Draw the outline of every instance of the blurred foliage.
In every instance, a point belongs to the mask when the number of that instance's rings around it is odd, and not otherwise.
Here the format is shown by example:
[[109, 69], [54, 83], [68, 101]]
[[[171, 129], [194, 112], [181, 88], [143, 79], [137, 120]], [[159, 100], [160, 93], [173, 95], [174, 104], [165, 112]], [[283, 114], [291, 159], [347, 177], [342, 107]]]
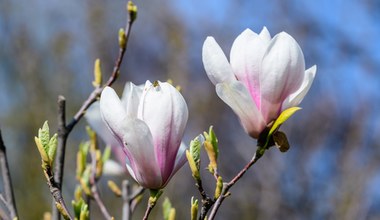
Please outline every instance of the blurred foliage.
[[[247, 27], [259, 32], [265, 24], [273, 35], [281, 31], [286, 31], [298, 41], [305, 55], [307, 67], [317, 63], [318, 69], [316, 79], [309, 93], [301, 105], [303, 109], [282, 126], [292, 147], [285, 155], [271, 149], [263, 158], [232, 190], [232, 196], [225, 201], [217, 219], [231, 219], [237, 216], [244, 219], [380, 219], [380, 172], [380, 143], [378, 139], [380, 132], [380, 44], [376, 43], [380, 36], [380, 5], [377, 0], [357, 1], [322, 0], [318, 1], [282, 0], [265, 1], [184, 1], [160, 1], [136, 0], [139, 12], [130, 40], [125, 61], [121, 68], [121, 77], [114, 86], [120, 92], [126, 81], [131, 80], [138, 84], [148, 80], [165, 80], [169, 78], [180, 85], [190, 110], [189, 123], [184, 140], [188, 142], [212, 124], [219, 138], [219, 171], [227, 181], [248, 161], [255, 150], [255, 142], [245, 134], [233, 112], [218, 98], [203, 69], [201, 58], [201, 47], [206, 36], [213, 35], [228, 55], [233, 39]], [[96, 58], [102, 59], [102, 70], [104, 79], [111, 73], [118, 49], [117, 32], [126, 22], [125, 1], [82, 1], [4, 0], [0, 5], [0, 123], [10, 162], [20, 219], [41, 219], [44, 212], [50, 209], [51, 197], [40, 169], [40, 158], [33, 142], [33, 138], [42, 122], [49, 119], [51, 131], [56, 130], [56, 97], [61, 94], [67, 98], [67, 119], [72, 116], [92, 89], [93, 65]], [[187, 165], [168, 184], [165, 194], [171, 200], [178, 219], [188, 218], [190, 195], [198, 195]], [[75, 171], [76, 149], [81, 140], [86, 138], [84, 120], [74, 130], [68, 141], [63, 192], [67, 201], [71, 201], [75, 185]], [[121, 215], [121, 200], [116, 198], [107, 187], [107, 177], [99, 182], [104, 201], [118, 220]], [[213, 190], [212, 179], [204, 182], [208, 192]], [[161, 218], [161, 213], [159, 209], [152, 212], [152, 219]], [[143, 207], [138, 207], [136, 217], [142, 216]], [[119, 184], [122, 178], [111, 178]], [[94, 211], [92, 220], [100, 215]]]

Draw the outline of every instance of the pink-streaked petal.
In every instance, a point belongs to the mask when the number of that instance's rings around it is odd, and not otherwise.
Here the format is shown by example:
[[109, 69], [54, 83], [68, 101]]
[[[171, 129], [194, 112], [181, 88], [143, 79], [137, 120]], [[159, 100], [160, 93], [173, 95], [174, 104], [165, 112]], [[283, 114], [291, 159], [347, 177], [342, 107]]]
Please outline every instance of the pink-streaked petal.
[[261, 97], [261, 111], [267, 123], [276, 118], [281, 110], [281, 105], [284, 100], [301, 86], [304, 76], [305, 65], [302, 51], [298, 44], [291, 36], [284, 32], [281, 32], [273, 38], [263, 58], [262, 69], [262, 74], [260, 75]]
[[103, 91], [102, 92], [100, 99], [100, 111], [104, 121], [105, 121], [108, 127], [114, 135], [116, 135], [118, 141], [121, 142], [121, 139], [124, 134], [123, 133], [123, 127], [121, 122], [127, 117], [126, 112], [119, 98], [115, 92], [111, 87], [105, 87]]
[[317, 70], [317, 66], [315, 65], [305, 71], [305, 76], [303, 82], [301, 86], [297, 91], [293, 93], [283, 102], [282, 106], [282, 110], [284, 110], [291, 107], [298, 106], [302, 101], [305, 96], [308, 92], [313, 82]]
[[128, 165], [128, 170], [133, 170], [133, 175], [136, 181], [141, 185], [146, 188], [152, 189], [156, 189], [161, 188], [163, 183], [162, 178], [157, 161], [155, 154], [155, 150], [153, 144], [153, 139], [150, 131], [148, 126], [142, 120], [135, 118], [132, 119], [128, 118], [123, 121], [123, 125], [124, 135], [122, 139], [124, 145], [124, 149], [128, 159], [126, 161]]
[[149, 127], [153, 137], [153, 141], [156, 152], [158, 162], [162, 175], [164, 181], [169, 178], [173, 169], [176, 157], [188, 118], [188, 110], [186, 102], [178, 90], [168, 83], [159, 82], [156, 84], [152, 84], [148, 81], [144, 90], [139, 110], [138, 117], [146, 123]]
[[174, 164], [173, 170], [169, 178], [167, 179], [165, 185], [164, 183], [164, 187], [174, 175], [186, 162], [187, 161], [186, 156], [186, 151], [187, 147], [182, 141], [180, 147], [178, 150], [176, 157], [175, 166]]
[[268, 42], [264, 41], [255, 33], [249, 29], [246, 29], [236, 38], [232, 46], [230, 56], [230, 60], [232, 68], [235, 74], [237, 79], [243, 83], [246, 87], [251, 95], [257, 106], [260, 110], [260, 84], [261, 62], [266, 49], [268, 45]]
[[124, 88], [123, 94], [121, 100], [121, 101], [123, 105], [126, 110], [128, 117], [132, 117], [136, 118], [137, 116], [137, 112], [141, 96], [143, 91], [144, 85], [137, 86], [131, 82], [127, 82]]
[[216, 85], [216, 91], [218, 95], [225, 103], [229, 105], [232, 109], [238, 116], [242, 125], [247, 133], [254, 138], [258, 138], [259, 135], [265, 127], [266, 125], [261, 114], [254, 103], [248, 91], [244, 85], [240, 82], [236, 81], [231, 83], [221, 83]]
[[209, 78], [214, 85], [221, 82], [228, 82], [236, 80], [231, 67], [224, 53], [218, 44], [213, 37], [207, 37], [203, 45], [202, 52], [202, 58], [205, 70]]
[[271, 40], [271, 36], [270, 33], [266, 27], [264, 26], [262, 30], [259, 35], [260, 38], [265, 42], [269, 44]]
[[103, 121], [100, 110], [100, 103], [98, 102], [94, 102], [86, 112], [85, 117], [87, 121], [90, 126], [101, 138], [105, 143], [113, 148], [122, 148], [122, 146], [110, 131], [107, 127], [106, 123]]

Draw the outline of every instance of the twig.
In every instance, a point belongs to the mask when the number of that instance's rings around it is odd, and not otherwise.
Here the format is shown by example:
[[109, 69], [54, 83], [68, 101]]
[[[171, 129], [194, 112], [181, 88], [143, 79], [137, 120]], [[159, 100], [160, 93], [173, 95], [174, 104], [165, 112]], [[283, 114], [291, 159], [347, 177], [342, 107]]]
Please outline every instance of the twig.
[[[0, 219], [9, 220], [11, 220], [12, 219], [10, 215], [10, 208], [8, 203], [5, 198], [4, 198], [2, 194], [0, 194], [0, 200], [2, 204], [0, 207]], [[6, 208], [6, 210], [2, 209], [5, 208]]]
[[90, 178], [91, 190], [92, 195], [100, 209], [105, 219], [109, 220], [113, 219], [111, 215], [109, 213], [102, 200], [101, 199], [97, 189], [97, 180], [96, 176], [97, 168], [96, 151], [91, 151], [91, 170], [92, 170]]
[[[65, 99], [62, 95], [58, 97], [58, 140], [57, 155], [55, 163], [55, 174], [54, 178], [57, 185], [58, 189], [62, 189], [62, 183], [64, 167], [65, 156], [65, 152], [67, 139], [70, 133], [74, 127], [84, 115], [86, 111], [97, 99], [100, 95], [103, 89], [107, 86], [111, 86], [115, 81], [118, 77], [120, 68], [124, 55], [126, 51], [127, 47], [120, 47], [118, 57], [116, 61], [111, 75], [107, 82], [101, 87], [95, 88], [84, 102], [69, 124], [66, 126], [65, 103]], [[125, 29], [125, 41], [127, 45], [130, 34], [133, 21], [130, 14], [128, 14], [128, 18], [127, 25]], [[54, 204], [53, 203], [52, 210], [52, 219], [59, 220], [60, 216]]]
[[254, 164], [263, 156], [264, 152], [261, 147], [259, 147], [252, 158], [249, 162], [249, 163], [245, 165], [245, 167], [229, 182], [224, 184], [221, 195], [219, 197], [215, 202], [214, 206], [212, 210], [208, 219], [211, 220], [213, 220], [219, 208], [224, 200], [229, 194], [228, 190], [245, 174], [250, 167]]
[[201, 211], [200, 215], [198, 219], [200, 220], [204, 220], [207, 214], [207, 213], [214, 203], [215, 201], [210, 197], [207, 194], [203, 188], [202, 182], [200, 178], [196, 180], [198, 181], [197, 182], [196, 185], [201, 195], [202, 199], [202, 204]]
[[148, 220], [148, 217], [154, 207], [156, 203], [151, 203], [149, 200], [148, 203], [147, 208], [144, 215], [143, 220]]
[[[55, 182], [51, 167], [49, 166], [45, 166], [43, 170], [44, 170], [44, 173], [47, 180], [47, 183], [49, 187], [51, 193], [55, 201], [55, 206], [59, 205], [61, 208], [60, 212], [65, 218], [66, 219], [73, 219], [68, 210], [62, 195], [61, 190], [58, 186], [59, 185]], [[58, 208], [56, 208], [58, 216], [60, 216], [58, 212]]]
[[129, 199], [130, 189], [130, 185], [128, 180], [124, 180], [122, 183], [122, 197], [123, 201], [122, 214], [122, 220], [130, 220], [131, 218], [132, 212], [130, 204], [131, 204], [131, 200]]
[[6, 147], [3, 141], [1, 131], [0, 129], [0, 159], [1, 173], [3, 181], [4, 187], [5, 197], [12, 220], [13, 219], [17, 217], [17, 212], [14, 195], [12, 182], [11, 179], [8, 162], [6, 154]]
[[137, 205], [139, 201], [139, 199], [137, 199], [140, 195], [144, 193], [145, 189], [146, 188], [140, 187], [132, 191], [128, 180], [124, 180], [122, 183], [122, 197], [123, 201], [122, 216], [122, 220], [128, 220], [132, 219], [132, 214]]

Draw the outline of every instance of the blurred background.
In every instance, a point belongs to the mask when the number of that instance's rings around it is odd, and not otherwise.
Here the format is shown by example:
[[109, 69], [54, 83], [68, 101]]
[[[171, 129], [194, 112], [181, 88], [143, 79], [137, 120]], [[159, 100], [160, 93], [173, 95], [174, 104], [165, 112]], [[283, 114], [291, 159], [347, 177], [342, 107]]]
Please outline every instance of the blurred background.
[[[281, 128], [288, 136], [292, 148], [284, 154], [273, 148], [231, 190], [232, 196], [225, 200], [216, 219], [380, 219], [380, 65], [380, 2], [376, 0], [354, 1], [332, 0], [307, 1], [293, 0], [237, 0], [233, 1], [219, 0], [202, 1], [198, 0], [165, 0], [159, 1], [135, 0], [139, 10], [132, 32], [125, 60], [121, 68], [121, 76], [113, 87], [121, 94], [125, 81], [132, 81], [136, 84], [144, 83], [147, 79], [164, 81], [169, 78], [182, 87], [183, 94], [188, 103], [190, 114], [184, 141], [188, 143], [195, 136], [213, 125], [219, 138], [220, 154], [220, 174], [228, 181], [248, 162], [255, 150], [255, 141], [245, 134], [232, 110], [217, 97], [214, 87], [207, 77], [202, 65], [201, 48], [206, 36], [213, 35], [227, 55], [235, 38], [247, 27], [259, 33], [265, 25], [273, 36], [282, 31], [289, 33], [297, 40], [304, 52], [307, 68], [316, 64], [318, 69], [314, 84], [301, 106], [303, 110], [296, 114]], [[101, 58], [104, 77], [109, 77], [118, 52], [117, 33], [126, 24], [125, 0], [105, 1], [99, 0], [85, 1], [3, 0], [0, 4], [0, 126], [7, 149], [20, 219], [41, 219], [44, 212], [50, 210], [51, 198], [41, 170], [40, 159], [33, 140], [44, 121], [48, 119], [52, 130], [56, 129], [56, 103], [58, 94], [67, 98], [67, 119], [71, 118], [92, 90], [93, 64], [96, 58]], [[186, 164], [167, 186], [164, 195], [170, 198], [177, 211], [177, 219], [189, 219], [190, 196], [200, 198]], [[86, 121], [82, 120], [74, 129], [68, 141], [63, 192], [68, 204], [72, 199], [75, 186], [75, 155], [80, 141], [88, 139], [85, 132]], [[105, 183], [111, 177], [104, 177], [100, 181], [102, 195], [112, 214], [119, 220], [121, 215], [121, 201], [113, 196]], [[206, 191], [213, 192], [214, 184], [208, 173], [204, 172]], [[152, 219], [162, 219], [160, 203], [152, 214]], [[145, 207], [145, 200], [133, 217], [139, 220]], [[93, 219], [102, 219], [98, 212], [93, 212]], [[118, 183], [128, 175], [113, 179]], [[204, 157], [203, 167], [208, 165]]]

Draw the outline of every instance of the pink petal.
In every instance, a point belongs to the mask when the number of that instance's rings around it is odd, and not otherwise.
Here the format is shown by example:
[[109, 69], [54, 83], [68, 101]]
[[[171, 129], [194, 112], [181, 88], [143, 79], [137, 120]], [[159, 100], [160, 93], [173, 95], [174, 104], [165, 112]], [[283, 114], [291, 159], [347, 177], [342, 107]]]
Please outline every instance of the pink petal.
[[125, 152], [128, 158], [127, 163], [127, 167], [129, 171], [132, 170], [133, 172], [131, 174], [139, 184], [146, 188], [153, 189], [158, 189], [162, 187], [163, 181], [155, 155], [155, 150], [153, 144], [153, 139], [148, 127], [145, 123], [139, 119], [131, 119], [127, 118], [123, 123], [124, 133], [123, 140]]
[[229, 105], [232, 109], [238, 116], [242, 125], [247, 133], [254, 138], [258, 138], [259, 135], [265, 127], [266, 125], [261, 114], [257, 108], [245, 86], [241, 82], [235, 81], [237, 82], [225, 83], [220, 83], [216, 85], [216, 91], [218, 95], [225, 103]]
[[[232, 46], [230, 56], [230, 60], [232, 68], [238, 80], [244, 84], [248, 90], [252, 98], [255, 102], [258, 108], [260, 109], [260, 84], [261, 62], [266, 49], [268, 45], [268, 42], [264, 41], [261, 37], [249, 29], [247, 29], [239, 35], [235, 40]], [[264, 33], [262, 38], [267, 38], [266, 37]]]
[[205, 70], [209, 78], [214, 85], [221, 82], [228, 82], [236, 80], [230, 65], [225, 55], [220, 47], [213, 37], [207, 37], [203, 45], [202, 52], [202, 58]]
[[148, 81], [144, 90], [140, 105], [138, 117], [144, 121], [149, 127], [153, 137], [153, 141], [156, 152], [158, 162], [162, 175], [164, 181], [169, 178], [173, 170], [177, 154], [188, 118], [188, 111], [186, 103], [184, 99], [177, 89], [168, 83], [164, 83], [158, 82], [158, 85], [153, 85]]

